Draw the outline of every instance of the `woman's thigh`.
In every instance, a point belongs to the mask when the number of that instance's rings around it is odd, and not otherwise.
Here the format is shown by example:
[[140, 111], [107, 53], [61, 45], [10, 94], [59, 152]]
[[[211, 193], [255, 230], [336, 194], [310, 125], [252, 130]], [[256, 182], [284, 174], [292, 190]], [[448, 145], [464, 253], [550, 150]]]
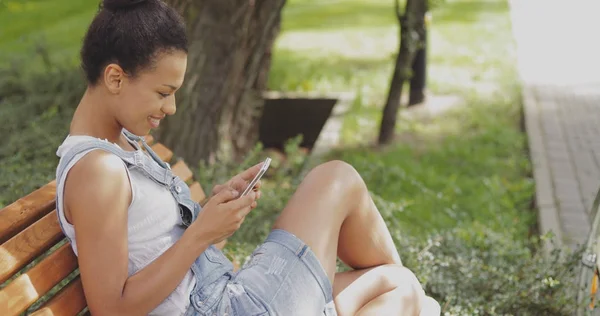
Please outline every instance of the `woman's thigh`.
[[356, 201], [352, 195], [352, 190], [359, 186], [359, 178], [353, 167], [341, 161], [331, 161], [313, 168], [301, 183], [274, 224], [274, 229], [283, 229], [295, 235], [307, 244], [312, 250], [324, 268], [331, 283], [336, 271], [337, 250], [341, 226], [348, 213], [349, 209], [355, 207]]

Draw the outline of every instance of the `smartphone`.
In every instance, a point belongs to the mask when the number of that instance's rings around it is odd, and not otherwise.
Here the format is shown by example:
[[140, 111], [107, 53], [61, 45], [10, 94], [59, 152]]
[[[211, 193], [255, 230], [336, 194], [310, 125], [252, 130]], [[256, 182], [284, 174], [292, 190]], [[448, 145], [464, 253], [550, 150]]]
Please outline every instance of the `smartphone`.
[[257, 174], [252, 180], [240, 196], [241, 197], [245, 196], [246, 195], [250, 192], [265, 173], [269, 167], [271, 160], [271, 158], [266, 158], [266, 159], [262, 165], [261, 168]]

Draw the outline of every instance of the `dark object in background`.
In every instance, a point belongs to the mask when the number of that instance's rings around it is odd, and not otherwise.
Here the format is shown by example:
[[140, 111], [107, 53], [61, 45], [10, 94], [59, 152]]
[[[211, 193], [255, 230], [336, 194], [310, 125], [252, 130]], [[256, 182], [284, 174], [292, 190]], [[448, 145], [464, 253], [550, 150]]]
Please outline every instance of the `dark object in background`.
[[282, 98], [265, 99], [263, 113], [260, 120], [259, 133], [259, 141], [263, 144], [264, 148], [275, 148], [283, 150], [285, 142], [289, 139], [295, 137], [299, 134], [304, 135], [300, 147], [312, 149], [317, 139], [327, 120], [331, 114], [334, 106], [338, 100], [334, 98], [290, 98], [284, 97]]

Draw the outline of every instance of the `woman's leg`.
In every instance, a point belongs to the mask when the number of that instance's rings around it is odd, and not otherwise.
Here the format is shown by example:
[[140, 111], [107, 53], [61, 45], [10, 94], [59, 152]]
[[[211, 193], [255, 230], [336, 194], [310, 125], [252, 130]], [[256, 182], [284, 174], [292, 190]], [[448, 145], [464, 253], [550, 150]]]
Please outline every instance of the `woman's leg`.
[[373, 267], [385, 264], [402, 264], [399, 255], [384, 221], [372, 200], [363, 180], [355, 169], [347, 163], [339, 161], [332, 161], [319, 165], [308, 173], [276, 221], [273, 228], [285, 230], [295, 235], [306, 243], [310, 247], [325, 269], [329, 279], [333, 283], [336, 270], [336, 262], [337, 256], [348, 265], [355, 269], [361, 269]]
[[364, 315], [406, 315], [415, 316], [419, 315], [425, 294], [415, 275], [408, 269], [399, 265], [385, 265], [367, 269], [357, 270], [337, 273], [333, 287], [334, 299], [337, 311], [340, 316], [363, 314]]

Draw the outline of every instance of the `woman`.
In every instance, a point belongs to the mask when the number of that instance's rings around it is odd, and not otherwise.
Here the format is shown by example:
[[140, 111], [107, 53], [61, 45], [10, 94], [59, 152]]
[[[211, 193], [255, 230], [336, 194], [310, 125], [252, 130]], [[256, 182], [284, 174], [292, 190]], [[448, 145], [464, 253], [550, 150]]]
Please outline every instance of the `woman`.
[[[232, 235], [241, 225], [246, 214], [256, 207], [261, 194], [259, 184], [249, 195], [238, 198], [239, 193], [260, 168], [259, 164], [215, 187], [209, 200], [202, 208], [190, 200], [188, 187], [146, 147], [148, 154], [139, 148], [136, 141], [160, 125], [162, 119], [176, 112], [175, 93], [183, 83], [187, 60], [187, 43], [184, 23], [177, 13], [159, 0], [105, 0], [85, 36], [81, 52], [82, 66], [89, 84], [71, 121], [70, 133], [58, 150], [60, 160], [57, 170], [57, 207], [60, 224], [78, 256], [81, 278], [90, 311], [95, 315], [353, 315], [417, 315], [426, 313], [426, 301], [440, 312], [436, 302], [425, 296], [415, 276], [402, 265], [390, 235], [359, 174], [346, 163], [334, 161], [318, 166], [307, 175], [277, 220], [267, 240], [257, 248], [249, 262], [238, 272], [233, 272], [231, 262], [213, 245]], [[356, 270], [336, 274], [336, 256]]]

